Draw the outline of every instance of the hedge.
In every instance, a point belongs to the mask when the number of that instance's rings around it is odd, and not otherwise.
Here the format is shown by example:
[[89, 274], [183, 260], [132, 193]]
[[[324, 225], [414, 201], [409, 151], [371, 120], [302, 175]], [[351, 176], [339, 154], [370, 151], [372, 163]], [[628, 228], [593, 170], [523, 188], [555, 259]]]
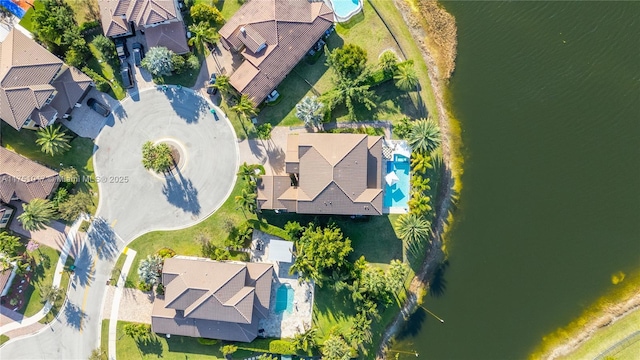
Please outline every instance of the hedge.
[[199, 338], [197, 339], [198, 343], [199, 343], [203, 345], [214, 345], [218, 343], [218, 340], [214, 339], [203, 338]]
[[290, 235], [283, 229], [269, 224], [265, 221], [261, 221], [256, 219], [247, 220], [248, 226], [254, 229], [256, 229], [268, 234], [279, 237], [283, 239], [288, 241], [292, 241]]
[[292, 355], [296, 353], [296, 351], [293, 345], [290, 341], [282, 340], [274, 340], [269, 343], [269, 352], [277, 354], [290, 355]]

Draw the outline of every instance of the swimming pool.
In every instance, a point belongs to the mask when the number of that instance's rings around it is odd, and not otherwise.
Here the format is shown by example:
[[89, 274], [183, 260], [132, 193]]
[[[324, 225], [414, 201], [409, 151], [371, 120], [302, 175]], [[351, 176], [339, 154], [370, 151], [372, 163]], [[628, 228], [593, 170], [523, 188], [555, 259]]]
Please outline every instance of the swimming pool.
[[26, 12], [31, 6], [27, 1], [13, 0], [0, 0], [0, 5], [8, 10], [14, 15], [19, 18], [23, 18]]
[[283, 284], [277, 289], [276, 296], [275, 312], [279, 314], [284, 312], [291, 313], [293, 310], [294, 293], [294, 289], [288, 284]]
[[359, 12], [362, 8], [361, 0], [330, 0], [335, 14], [338, 22], [343, 22], [348, 20], [352, 16]]
[[[392, 160], [387, 161], [386, 178], [385, 176], [385, 190], [384, 194], [383, 205], [391, 213], [403, 213], [408, 211], [408, 206], [407, 204], [410, 198], [410, 163], [408, 157], [395, 153]], [[395, 177], [388, 175], [393, 173], [395, 173]], [[386, 179], [387, 175], [391, 180]]]

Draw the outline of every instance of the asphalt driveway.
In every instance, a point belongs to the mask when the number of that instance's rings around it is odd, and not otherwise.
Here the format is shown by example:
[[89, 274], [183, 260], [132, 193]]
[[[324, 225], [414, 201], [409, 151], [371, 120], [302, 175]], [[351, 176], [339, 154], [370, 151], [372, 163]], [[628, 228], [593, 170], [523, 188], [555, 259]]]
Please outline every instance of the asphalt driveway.
[[[119, 237], [127, 243], [142, 234], [152, 230], [164, 230], [182, 228], [193, 225], [214, 212], [225, 201], [234, 185], [238, 166], [238, 147], [231, 124], [222, 116], [214, 117], [209, 111], [212, 105], [190, 89], [169, 87], [167, 91], [155, 88], [140, 90], [140, 100], [125, 99], [119, 111], [114, 111], [115, 120], [112, 126], [105, 126], [96, 140], [96, 150], [94, 158], [95, 173], [99, 182], [101, 198], [97, 214], [111, 224]], [[148, 141], [154, 142], [165, 139], [175, 143], [184, 150], [179, 171], [170, 176], [164, 176], [149, 172], [143, 168], [141, 150], [144, 143]], [[223, 113], [216, 108], [218, 115]]]

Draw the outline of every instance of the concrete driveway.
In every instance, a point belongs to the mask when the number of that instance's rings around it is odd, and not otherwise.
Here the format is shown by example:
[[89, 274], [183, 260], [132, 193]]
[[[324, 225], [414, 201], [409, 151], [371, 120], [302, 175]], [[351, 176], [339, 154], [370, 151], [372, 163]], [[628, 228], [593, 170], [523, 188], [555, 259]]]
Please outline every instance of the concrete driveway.
[[[166, 92], [153, 88], [140, 91], [140, 101], [125, 99], [120, 110], [114, 113], [115, 120], [112, 126], [105, 126], [96, 140], [96, 150], [94, 158], [95, 171], [99, 184], [101, 197], [97, 213], [114, 227], [115, 232], [127, 243], [142, 234], [152, 230], [176, 229], [191, 226], [214, 212], [227, 198], [235, 183], [238, 160], [238, 148], [232, 126], [217, 108], [218, 117], [217, 121], [209, 110], [212, 105], [189, 89], [170, 87]], [[160, 140], [169, 140], [183, 151], [178, 172], [168, 176], [153, 173], [143, 169], [141, 149], [146, 141], [156, 142]]]

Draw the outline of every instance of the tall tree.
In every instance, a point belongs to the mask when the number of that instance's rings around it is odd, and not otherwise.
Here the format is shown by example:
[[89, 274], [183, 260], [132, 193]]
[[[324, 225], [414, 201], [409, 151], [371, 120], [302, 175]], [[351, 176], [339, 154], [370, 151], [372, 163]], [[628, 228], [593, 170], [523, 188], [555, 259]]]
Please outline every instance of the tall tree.
[[141, 66], [155, 76], [166, 76], [170, 75], [174, 69], [174, 65], [172, 60], [175, 53], [171, 50], [165, 47], [151, 47], [148, 51], [145, 57], [141, 62]]
[[35, 140], [36, 144], [41, 146], [41, 151], [52, 156], [64, 153], [72, 147], [69, 143], [71, 137], [65, 133], [61, 128], [61, 126], [53, 127], [55, 126], [48, 126], [39, 129], [37, 133], [38, 138]]
[[353, 44], [346, 44], [341, 48], [335, 49], [327, 55], [327, 65], [333, 69], [338, 77], [344, 77], [354, 79], [359, 77], [365, 71], [367, 60], [367, 52], [360, 46]]
[[20, 238], [16, 236], [13, 236], [8, 233], [4, 231], [0, 233], [0, 254], [5, 254], [5, 257], [12, 258], [18, 255], [18, 250], [21, 246]]
[[340, 77], [333, 78], [334, 84], [334, 88], [328, 92], [322, 95], [322, 100], [328, 104], [329, 108], [334, 109], [337, 105], [344, 104], [347, 108], [350, 119], [355, 120], [355, 104], [361, 104], [369, 110], [377, 107], [378, 98], [372, 90], [370, 90], [370, 86], [367, 82], [368, 72], [364, 72], [358, 78]]
[[318, 98], [314, 96], [305, 96], [296, 106], [296, 116], [304, 122], [305, 126], [312, 128], [316, 128], [322, 130], [322, 126], [323, 116], [322, 110], [324, 105], [316, 99]]
[[401, 261], [395, 259], [390, 262], [390, 265], [385, 274], [387, 285], [389, 289], [392, 293], [397, 294], [404, 285], [404, 282], [409, 273], [409, 268], [407, 264]]
[[213, 25], [217, 23], [221, 23], [225, 20], [219, 10], [215, 7], [204, 3], [199, 3], [190, 7], [190, 15], [194, 22], [195, 23], [205, 22], [209, 25]]
[[234, 91], [233, 88], [230, 83], [228, 74], [227, 75], [222, 74], [217, 76], [215, 84], [211, 85], [212, 86], [220, 91], [220, 93], [223, 99], [227, 99], [225, 98]]
[[308, 353], [315, 348], [317, 344], [316, 345], [315, 337], [317, 333], [317, 328], [313, 327], [304, 332], [296, 334], [294, 338], [294, 345], [296, 349], [301, 350]]
[[427, 239], [430, 233], [430, 225], [428, 221], [422, 217], [415, 214], [404, 214], [399, 217], [396, 223], [398, 233], [400, 238], [408, 244], [419, 243]]
[[242, 116], [247, 120], [251, 117], [257, 115], [257, 110], [255, 107], [253, 102], [247, 95], [243, 94], [239, 99], [237, 104], [231, 107], [231, 110], [236, 112]]
[[26, 204], [22, 204], [24, 212], [16, 218], [20, 221], [24, 229], [28, 231], [43, 230], [53, 218], [55, 213], [50, 201], [43, 199], [37, 198]]
[[417, 73], [414, 67], [413, 61], [409, 60], [398, 65], [396, 72], [394, 76], [395, 84], [400, 90], [407, 91], [411, 91], [416, 90], [419, 81]]
[[160, 256], [156, 255], [148, 255], [147, 258], [141, 261], [138, 268], [138, 274], [141, 280], [144, 284], [152, 286], [157, 285], [160, 281], [161, 271], [162, 273], [163, 260]]
[[52, 286], [48, 284], [44, 284], [46, 285], [41, 286], [40, 290], [41, 298], [41, 302], [44, 303], [48, 302], [53, 303], [61, 299], [63, 294], [62, 289], [56, 286]]
[[81, 191], [76, 194], [70, 195], [67, 200], [63, 202], [58, 205], [58, 210], [62, 219], [69, 221], [72, 221], [76, 219], [83, 213], [88, 213], [91, 207], [94, 203], [92, 198], [90, 194], [83, 191]]
[[245, 188], [246, 189], [242, 189], [241, 194], [235, 197], [234, 200], [237, 206], [244, 210], [245, 209], [251, 213], [253, 213], [257, 210], [257, 206], [256, 201], [257, 196], [254, 192], [249, 190]]
[[328, 337], [323, 344], [322, 349], [322, 358], [325, 360], [351, 360], [351, 346], [344, 340], [342, 336], [333, 334]]
[[439, 126], [430, 118], [428, 119], [421, 119], [413, 122], [411, 131], [408, 137], [408, 143], [410, 144], [414, 151], [429, 154], [439, 147], [441, 142], [441, 136]]
[[214, 44], [218, 42], [220, 38], [220, 36], [216, 30], [209, 24], [205, 22], [201, 22], [191, 25], [189, 28], [193, 36], [189, 39], [189, 45], [194, 46], [199, 53], [204, 54], [204, 43]]

